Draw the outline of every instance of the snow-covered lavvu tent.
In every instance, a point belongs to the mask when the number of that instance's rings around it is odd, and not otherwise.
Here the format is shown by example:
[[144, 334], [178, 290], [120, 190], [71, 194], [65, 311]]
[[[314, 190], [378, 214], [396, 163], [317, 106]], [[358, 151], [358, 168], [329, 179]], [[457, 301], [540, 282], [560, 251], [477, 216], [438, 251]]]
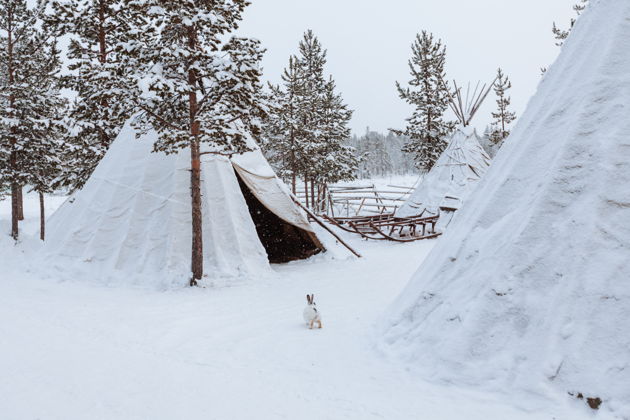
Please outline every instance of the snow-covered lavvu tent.
[[472, 127], [464, 127], [460, 125], [456, 130], [447, 147], [433, 167], [426, 175], [410, 197], [396, 213], [396, 217], [408, 217], [421, 214], [425, 210], [437, 214], [442, 206], [451, 211], [458, 209], [474, 189], [489, 167], [491, 160], [480, 144], [480, 138]]
[[557, 397], [574, 398], [580, 396], [602, 410], [630, 419], [630, 0], [592, 0], [564, 45], [560, 57], [548, 71], [520, 121], [475, 192], [392, 307], [386, 319], [383, 349], [414, 364], [427, 377], [499, 390], [516, 390], [519, 395], [544, 395], [555, 389]]
[[[115, 278], [126, 277], [132, 282], [148, 276], [158, 282], [187, 283], [190, 270], [191, 239], [190, 156], [188, 149], [177, 154], [151, 153], [157, 134], [151, 131], [136, 140], [136, 133], [128, 121], [83, 189], [71, 196], [50, 219], [45, 256], [62, 269], [77, 263], [89, 264], [91, 274]], [[285, 186], [276, 176], [261, 152], [257, 149], [231, 158], [210, 154], [202, 155], [202, 199], [204, 270], [210, 277], [228, 277], [262, 275], [269, 266], [269, 262], [277, 263], [306, 258], [324, 249], [301, 210], [292, 200]]]

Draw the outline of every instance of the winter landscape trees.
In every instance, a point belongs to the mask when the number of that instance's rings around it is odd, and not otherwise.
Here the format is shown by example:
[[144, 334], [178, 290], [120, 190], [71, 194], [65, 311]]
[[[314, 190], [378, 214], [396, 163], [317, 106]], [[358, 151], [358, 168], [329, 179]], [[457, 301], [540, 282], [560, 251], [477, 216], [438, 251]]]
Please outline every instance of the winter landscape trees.
[[[249, 15], [248, 0], [0, 0], [0, 200], [0, 232], [0, 351], [0, 413], [7, 418], [150, 418], [293, 418], [329, 415], [353, 419], [398, 418], [464, 419], [556, 419], [630, 418], [629, 335], [620, 334], [630, 317], [629, 295], [630, 203], [629, 71], [630, 3], [626, 0], [597, 0], [589, 4], [569, 33], [557, 33], [562, 49], [543, 38], [540, 43], [559, 55], [521, 117], [519, 89], [538, 78], [529, 58], [542, 47], [524, 36], [519, 47], [497, 30], [500, 24], [517, 25], [519, 19], [488, 19], [485, 25], [452, 15], [479, 10], [479, 4], [446, 12], [450, 55], [464, 44], [465, 69], [445, 64], [446, 45], [427, 31], [417, 35], [412, 50], [410, 83], [392, 83], [407, 77], [405, 40], [381, 45], [402, 51], [394, 61], [371, 39], [351, 30], [369, 27], [375, 38], [416, 32], [421, 16], [405, 29], [399, 9], [387, 20], [382, 6], [374, 20], [362, 14], [333, 34], [354, 35], [358, 46], [371, 45], [359, 66], [338, 66], [354, 52], [337, 46], [319, 22], [298, 22], [298, 16], [269, 13], [262, 26], [283, 23], [280, 35], [298, 45], [294, 56], [284, 51], [264, 63], [280, 84], [263, 85], [263, 46], [274, 46], [248, 37], [264, 34], [240, 25]], [[314, 333], [299, 324], [304, 292], [317, 295], [326, 327]], [[402, 130], [350, 132], [369, 104], [376, 115], [391, 111], [391, 122], [371, 117], [381, 129], [399, 121]], [[493, 164], [470, 120], [491, 90], [497, 97], [485, 107], [487, 151], [503, 147]], [[497, 55], [506, 58], [492, 84], [451, 85], [446, 71], [466, 81], [477, 63], [493, 78]], [[402, 75], [364, 76], [383, 62], [397, 63]], [[485, 44], [450, 41], [476, 35], [475, 31], [492, 31]], [[338, 18], [323, 2], [316, 2], [327, 23]], [[500, 10], [543, 10], [511, 5]], [[23, 190], [26, 220], [19, 220]], [[268, 13], [274, 2], [255, 2]], [[509, 54], [530, 64], [516, 67]], [[440, 28], [437, 15], [426, 26]], [[411, 111], [388, 110], [393, 103]], [[391, 103], [376, 90], [381, 84]], [[361, 92], [348, 90], [350, 79]], [[305, 31], [312, 24], [323, 32]]]
[[151, 0], [134, 2], [131, 9], [135, 16], [143, 16], [137, 28], [138, 37], [118, 46], [117, 51], [122, 54], [121, 66], [126, 69], [121, 80], [133, 86], [125, 93], [139, 113], [133, 124], [143, 132], [154, 130], [159, 134], [159, 141], [154, 144], [155, 152], [176, 153], [183, 149], [190, 150], [190, 172], [192, 224], [191, 286], [203, 277], [203, 263], [201, 183], [201, 156], [205, 154], [230, 155], [249, 150], [248, 135], [257, 137], [260, 131], [259, 118], [264, 114], [261, 106], [260, 61], [263, 52], [258, 41], [240, 37], [225, 37], [237, 28], [247, 1], [210, 1], [188, 2]]
[[376, 177], [384, 177], [391, 174], [398, 175], [414, 174], [416, 170], [414, 158], [409, 154], [402, 151], [407, 139], [406, 137], [398, 136], [391, 132], [384, 134], [372, 131], [368, 127], [362, 136], [353, 135], [348, 143], [356, 150], [356, 154], [360, 161], [357, 171], [357, 177], [362, 179]]
[[508, 109], [511, 102], [511, 97], [507, 96], [507, 92], [512, 86], [508, 78], [499, 67], [497, 73], [497, 77], [494, 86], [494, 90], [496, 95], [497, 111], [492, 113], [493, 120], [489, 137], [491, 142], [499, 148], [501, 144], [510, 133], [508, 127], [516, 118], [516, 114]]
[[406, 88], [397, 82], [396, 86], [400, 98], [415, 108], [411, 117], [407, 118], [407, 127], [403, 130], [392, 130], [399, 135], [405, 135], [409, 140], [403, 150], [414, 155], [417, 165], [424, 170], [429, 171], [446, 147], [446, 138], [451, 132], [454, 127], [454, 123], [445, 119], [444, 114], [448, 106], [450, 93], [444, 82], [445, 78], [445, 71], [446, 49], [441, 40], [435, 40], [433, 34], [423, 31], [417, 35], [412, 45], [412, 56], [408, 63], [411, 77]]
[[138, 29], [137, 24], [138, 15], [132, 15], [126, 0], [92, 0], [62, 1], [57, 0], [51, 3], [52, 11], [45, 16], [45, 24], [59, 36], [71, 34], [70, 42], [67, 49], [68, 71], [62, 78], [64, 88], [69, 89], [76, 93], [73, 105], [67, 117], [70, 128], [67, 133], [66, 146], [63, 151], [65, 164], [59, 181], [60, 185], [74, 190], [83, 186], [132, 111], [132, 105], [125, 98], [125, 93], [116, 82], [127, 69], [121, 65], [121, 51], [115, 49], [120, 45], [131, 41]]
[[[0, 175], [5, 183], [10, 185], [12, 206], [11, 236], [17, 241], [19, 234], [19, 225], [23, 186], [30, 183], [39, 194], [50, 191], [60, 167], [57, 155], [62, 111], [64, 101], [59, 94], [58, 73], [60, 69], [59, 52], [56, 45], [56, 40], [38, 26], [45, 10], [46, 2], [39, 1], [34, 8], [29, 8], [25, 0], [3, 0], [0, 4], [0, 73], [0, 142]], [[42, 213], [42, 234], [43, 239], [43, 217]]]
[[[233, 36], [248, 2], [244, 1], [200, 2], [185, 3], [162, 0], [93, 0], [40, 2], [30, 10], [25, 1], [5, 1], [2, 64], [3, 109], [2, 152], [2, 185], [10, 187], [14, 211], [12, 234], [17, 240], [22, 185], [42, 194], [57, 190], [74, 191], [83, 186], [126, 121], [133, 116], [132, 123], [140, 134], [155, 130], [159, 137], [153, 151], [169, 154], [190, 151], [191, 218], [191, 285], [203, 276], [200, 174], [201, 157], [206, 153], [229, 157], [251, 149], [250, 136], [261, 141], [270, 160], [296, 193], [298, 179], [304, 186], [307, 205], [314, 207], [329, 184], [365, 176], [411, 172], [411, 156], [422, 169], [429, 169], [442, 151], [453, 124], [443, 116], [450, 93], [444, 82], [445, 46], [426, 31], [418, 35], [412, 47], [413, 56], [409, 63], [412, 78], [407, 88], [397, 84], [399, 96], [416, 107], [406, 129], [384, 136], [368, 132], [365, 136], [352, 138], [349, 125], [353, 112], [345, 102], [331, 74], [326, 74], [327, 52], [312, 30], [307, 30], [298, 44], [298, 53], [290, 57], [280, 85], [271, 85], [263, 93], [260, 64], [263, 49], [258, 40]], [[68, 36], [62, 61], [56, 37]], [[45, 231], [42, 205], [42, 239]], [[61, 88], [73, 93], [63, 96]]]
[[[353, 149], [346, 144], [351, 134], [348, 124], [352, 116], [352, 112], [344, 102], [341, 94], [336, 91], [336, 85], [331, 75], [327, 79], [323, 72], [326, 62], [326, 51], [312, 31], [308, 29], [299, 44], [299, 55], [290, 57], [288, 66], [282, 74], [282, 86], [269, 84], [270, 112], [265, 125], [266, 141], [265, 146], [266, 152], [280, 173], [291, 182], [293, 192], [296, 192], [296, 181], [298, 177], [304, 182], [307, 195], [307, 203], [315, 204], [316, 190], [325, 189], [326, 184], [355, 178], [358, 160]], [[310, 183], [310, 201], [308, 189], [306, 183]]]

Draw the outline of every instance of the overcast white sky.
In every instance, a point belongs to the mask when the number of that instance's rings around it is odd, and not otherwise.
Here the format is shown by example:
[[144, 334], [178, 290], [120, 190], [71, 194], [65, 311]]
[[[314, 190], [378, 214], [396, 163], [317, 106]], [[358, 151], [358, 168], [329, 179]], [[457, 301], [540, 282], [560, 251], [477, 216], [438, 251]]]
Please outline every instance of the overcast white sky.
[[[290, 55], [297, 53], [297, 45], [305, 29], [313, 29], [328, 52], [327, 73], [332, 74], [347, 104], [355, 111], [351, 126], [355, 133], [362, 134], [368, 125], [371, 130], [384, 131], [388, 128], [402, 128], [412, 109], [397, 97], [394, 81], [406, 82], [409, 78], [407, 63], [410, 53], [410, 45], [418, 31], [429, 30], [447, 45], [447, 77], [462, 82], [492, 81], [499, 65], [514, 83], [511, 92], [513, 108], [520, 116], [540, 79], [540, 68], [551, 64], [559, 52], [550, 30], [553, 20], [565, 28], [574, 13], [571, 8], [576, 0], [374, 0], [253, 0], [246, 12], [239, 34], [259, 38], [267, 50], [263, 64], [266, 79], [277, 83]], [[490, 113], [495, 107], [492, 93], [472, 124], [481, 129], [491, 120]]]

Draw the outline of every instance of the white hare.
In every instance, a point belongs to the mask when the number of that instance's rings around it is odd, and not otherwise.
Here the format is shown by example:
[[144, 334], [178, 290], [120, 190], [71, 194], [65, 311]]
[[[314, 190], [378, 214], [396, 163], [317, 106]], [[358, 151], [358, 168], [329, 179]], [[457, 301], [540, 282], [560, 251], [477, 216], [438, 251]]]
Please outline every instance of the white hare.
[[316, 307], [314, 300], [314, 294], [306, 295], [307, 301], [307, 306], [303, 312], [303, 316], [305, 321], [309, 326], [310, 329], [312, 329], [316, 321], [318, 324], [318, 328], [322, 328], [321, 316]]

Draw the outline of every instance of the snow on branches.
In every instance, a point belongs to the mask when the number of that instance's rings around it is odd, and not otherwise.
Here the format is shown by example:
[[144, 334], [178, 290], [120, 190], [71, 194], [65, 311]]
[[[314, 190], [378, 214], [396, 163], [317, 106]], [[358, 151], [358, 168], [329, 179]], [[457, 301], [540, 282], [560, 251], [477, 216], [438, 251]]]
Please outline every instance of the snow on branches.
[[203, 257], [201, 203], [201, 153], [213, 153], [227, 155], [248, 151], [252, 145], [247, 141], [249, 136], [257, 137], [260, 132], [260, 118], [266, 114], [262, 100], [261, 71], [260, 66], [263, 50], [257, 40], [227, 35], [237, 29], [247, 2], [243, 0], [127, 0], [130, 15], [135, 21], [134, 36], [127, 41], [116, 46], [115, 53], [121, 55], [119, 78], [120, 88], [138, 113], [133, 122], [139, 134], [155, 129], [159, 137], [153, 147], [155, 152], [176, 153], [183, 149], [190, 149], [191, 159], [192, 252], [190, 285], [196, 285], [203, 275]]
[[497, 71], [497, 76], [494, 88], [495, 93], [497, 97], [497, 111], [492, 113], [493, 121], [491, 125], [490, 140], [493, 144], [499, 147], [505, 139], [511, 133], [507, 126], [510, 124], [516, 119], [516, 114], [508, 110], [508, 108], [511, 102], [511, 98], [507, 96], [507, 92], [512, 86], [507, 76], [503, 72], [500, 68]]
[[271, 85], [269, 94], [270, 112], [265, 125], [265, 147], [267, 155], [283, 177], [290, 178], [294, 191], [297, 176], [319, 186], [344, 180], [355, 179], [358, 162], [354, 148], [345, 145], [351, 134], [348, 125], [353, 113], [343, 101], [341, 94], [336, 92], [336, 86], [332, 76], [325, 78], [326, 51], [312, 31], [308, 29], [299, 44], [299, 55], [290, 57], [288, 66], [284, 71], [282, 77], [282, 86]]
[[60, 139], [63, 128], [61, 122], [65, 101], [59, 94], [59, 81], [60, 61], [55, 39], [39, 26], [46, 4], [39, 0], [34, 8], [28, 8], [26, 0], [1, 0], [0, 5], [0, 109], [0, 175], [3, 183], [11, 186], [12, 204], [12, 237], [17, 240], [19, 235], [18, 224], [22, 185], [29, 184], [40, 194], [51, 191], [61, 169], [61, 162], [58, 156], [63, 144]]
[[403, 130], [392, 130], [395, 134], [407, 136], [409, 140], [402, 150], [407, 153], [413, 154], [418, 166], [429, 171], [447, 146], [447, 137], [451, 134], [455, 123], [444, 120], [443, 115], [448, 106], [450, 93], [443, 82], [445, 75], [444, 69], [446, 56], [446, 48], [440, 40], [435, 40], [432, 34], [422, 30], [422, 34], [417, 34], [412, 46], [412, 56], [408, 63], [411, 76], [407, 87], [402, 87], [400, 83], [395, 82], [400, 98], [415, 108], [412, 116], [406, 119], [407, 127]]

